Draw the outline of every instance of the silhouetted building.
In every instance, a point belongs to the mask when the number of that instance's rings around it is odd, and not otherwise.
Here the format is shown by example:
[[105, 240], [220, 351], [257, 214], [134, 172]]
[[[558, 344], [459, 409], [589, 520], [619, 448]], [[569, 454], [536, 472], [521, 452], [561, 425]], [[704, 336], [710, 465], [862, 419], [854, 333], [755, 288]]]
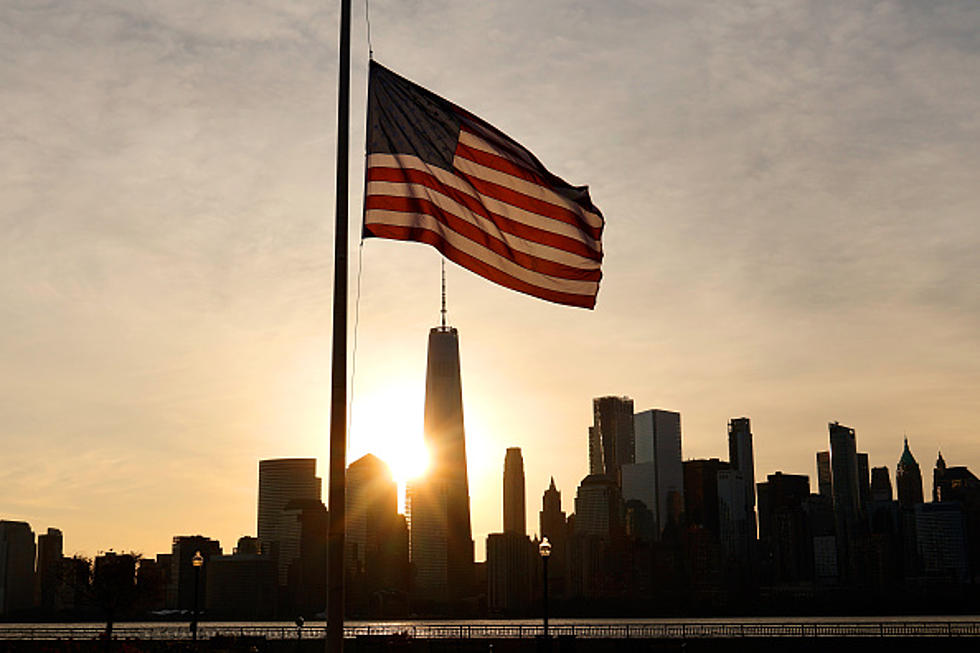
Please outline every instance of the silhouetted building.
[[622, 533], [622, 515], [623, 505], [619, 489], [616, 483], [604, 474], [591, 474], [583, 479], [578, 488], [575, 503], [575, 534], [586, 535], [607, 539]]
[[513, 447], [506, 449], [503, 479], [503, 532], [526, 535], [526, 516], [525, 483], [523, 460], [520, 448]]
[[742, 417], [730, 419], [728, 426], [728, 438], [730, 461], [731, 468], [741, 475], [745, 494], [745, 504], [747, 530], [746, 535], [748, 539], [747, 547], [751, 547], [751, 542], [755, 540], [757, 527], [756, 518], [756, 490], [754, 468], [753, 436], [751, 430], [750, 418]]
[[526, 611], [530, 603], [531, 595], [531, 580], [534, 574], [533, 562], [538, 561], [531, 557], [534, 553], [532, 543], [525, 534], [510, 532], [488, 534], [486, 543], [487, 567], [487, 605], [491, 613], [520, 614]]
[[280, 549], [282, 545], [280, 529], [283, 509], [293, 500], [307, 500], [320, 501], [322, 494], [322, 481], [316, 474], [316, 458], [282, 458], [259, 461], [258, 514], [257, 534], [261, 553], [275, 560], [280, 584], [284, 584], [291, 556], [280, 556]]
[[893, 491], [887, 466], [875, 467], [871, 469], [871, 493], [872, 501], [877, 502], [885, 501], [889, 502], [893, 500]]
[[48, 528], [46, 534], [39, 534], [37, 538], [37, 573], [39, 604], [40, 609], [47, 614], [52, 614], [60, 610], [60, 595], [59, 586], [62, 581], [61, 574], [63, 563], [63, 533], [57, 528]]
[[34, 533], [27, 522], [0, 520], [0, 615], [5, 616], [12, 615], [29, 610], [34, 607], [35, 575], [35, 544]]
[[964, 466], [947, 467], [940, 453], [933, 476], [933, 491], [934, 501], [943, 503], [956, 502], [961, 506], [965, 523], [967, 548], [971, 572], [974, 584], [980, 581], [980, 480]]
[[838, 561], [838, 552], [833, 501], [831, 496], [822, 494], [811, 494], [804, 503], [808, 536], [810, 542], [813, 559], [813, 578], [816, 584], [820, 586], [836, 585], [840, 577]]
[[561, 507], [561, 493], [556, 488], [553, 476], [547, 490], [543, 493], [542, 502], [542, 509], [539, 514], [539, 526], [542, 539], [547, 537], [552, 546], [552, 553], [549, 571], [549, 589], [556, 599], [564, 594], [566, 582], [566, 551], [568, 536], [568, 530], [566, 514]]
[[234, 554], [245, 555], [260, 555], [260, 545], [257, 537], [247, 536], [243, 536], [238, 539], [237, 544], [233, 552]]
[[137, 568], [136, 581], [138, 593], [145, 608], [149, 611], [156, 611], [165, 609], [167, 605], [167, 589], [170, 577], [172, 554], [157, 554], [156, 559], [141, 559]]
[[406, 502], [409, 533], [411, 576], [411, 594], [416, 600], [441, 603], [449, 600], [447, 513], [445, 485], [431, 479], [422, 479], [408, 482], [406, 489]]
[[681, 448], [681, 425], [679, 413], [657, 409], [651, 409], [635, 414], [633, 420], [634, 428], [635, 468], [630, 473], [630, 493], [624, 492], [624, 498], [642, 500], [653, 514], [655, 536], [658, 540], [666, 527], [672, 522], [677, 525], [684, 502], [684, 477]]
[[904, 448], [896, 469], [896, 481], [899, 503], [902, 508], [912, 509], [915, 505], [923, 502], [923, 488], [920, 468], [909, 448], [907, 437], [904, 441]]
[[833, 422], [829, 424], [831, 452], [832, 488], [836, 526], [839, 570], [844, 581], [856, 581], [861, 567], [859, 556], [865, 527], [863, 506], [861, 502], [861, 483], [859, 478], [858, 457], [856, 447], [856, 435], [854, 429]]
[[832, 480], [830, 451], [822, 451], [816, 453], [818, 488], [818, 494], [832, 499]]
[[604, 474], [614, 481], [619, 483], [619, 470], [622, 465], [635, 462], [633, 404], [633, 400], [627, 397], [608, 396], [593, 399], [594, 424], [589, 430], [590, 475]]
[[[279, 528], [280, 548], [278, 563], [279, 574], [279, 608], [281, 614], [313, 615], [323, 611], [326, 606], [326, 580], [327, 540], [329, 517], [325, 505], [318, 499], [294, 499], [282, 510]], [[281, 574], [284, 563], [286, 571], [285, 578]]]
[[687, 524], [703, 527], [718, 537], [720, 533], [718, 496], [718, 471], [730, 469], [729, 463], [713, 458], [688, 460], [683, 462], [684, 482], [685, 514]]
[[766, 482], [758, 484], [759, 516], [759, 537], [765, 570], [770, 578], [777, 583], [795, 583], [813, 578], [813, 543], [809, 533], [807, 521], [806, 503], [810, 496], [809, 478], [804, 475], [794, 475], [777, 472], [768, 476]]
[[397, 487], [386, 464], [375, 456], [369, 454], [350, 464], [347, 473], [347, 560], [346, 567], [349, 581], [347, 585], [347, 602], [355, 613], [378, 615], [385, 603], [391, 603], [392, 594], [396, 594], [399, 602], [404, 603], [408, 585], [408, 534], [405, 520], [397, 511]]
[[[191, 536], [174, 536], [172, 543], [170, 582], [167, 593], [167, 604], [169, 609], [192, 610], [194, 605], [195, 573], [200, 573], [199, 579], [198, 596], [201, 602], [206, 595], [207, 561], [213, 556], [219, 556], [223, 553], [219, 542], [200, 535]], [[198, 551], [204, 559], [204, 568], [199, 572], [195, 572], [192, 560]]]
[[858, 452], [857, 457], [858, 487], [859, 491], [859, 498], [862, 511], [866, 509], [867, 504], [871, 501], [869, 457], [867, 453]]
[[958, 503], [919, 503], [914, 506], [917, 552], [923, 575], [928, 578], [954, 583], [965, 583], [969, 578], [969, 566], [967, 554], [965, 525], [961, 507]]
[[[242, 619], [271, 619], [275, 614], [277, 590], [277, 572], [275, 562], [270, 558], [251, 552], [237, 552], [232, 555], [212, 556], [207, 565], [207, 580], [204, 601], [209, 618]], [[312, 617], [315, 613], [307, 613], [306, 617]]]
[[[741, 471], [729, 467], [725, 469], [718, 469], [717, 476], [718, 510], [719, 529], [718, 533], [722, 559], [730, 571], [736, 568], [747, 570], [751, 543], [754, 539], [749, 537], [750, 519], [746, 503], [748, 499], [743, 476]], [[756, 496], [752, 491], [753, 502]], [[751, 527], [754, 529], [754, 519]], [[754, 509], [751, 516], [754, 518]]]
[[[424, 418], [425, 441], [431, 457], [431, 463], [427, 477], [417, 484], [412, 498], [417, 502], [410, 507], [410, 530], [426, 523], [432, 530], [417, 537], [412, 533], [412, 560], [417, 572], [415, 589], [425, 596], [438, 600], [457, 600], [472, 595], [474, 589], [473, 548], [467, 474], [458, 335], [456, 328], [442, 325], [429, 331]], [[437, 537], [442, 539], [442, 544], [435, 548], [430, 541], [424, 546], [415, 546], [422, 539], [430, 540]], [[435, 557], [423, 560], [430, 553]], [[430, 514], [422, 514], [426, 511], [437, 511]]]
[[[719, 489], [719, 471], [730, 471], [729, 463], [714, 458], [683, 461], [686, 528], [684, 534], [691, 583], [697, 593], [712, 593], [721, 590], [722, 572], [722, 535]], [[730, 485], [725, 489], [730, 491]]]

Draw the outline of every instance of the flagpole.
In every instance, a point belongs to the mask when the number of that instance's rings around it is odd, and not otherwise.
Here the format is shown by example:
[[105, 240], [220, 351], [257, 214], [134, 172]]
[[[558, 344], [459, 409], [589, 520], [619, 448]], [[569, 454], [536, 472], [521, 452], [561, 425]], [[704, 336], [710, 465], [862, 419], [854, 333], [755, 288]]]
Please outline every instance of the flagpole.
[[325, 650], [331, 653], [342, 653], [344, 624], [344, 579], [343, 560], [345, 533], [345, 502], [347, 370], [348, 239], [348, 203], [350, 55], [351, 0], [341, 0], [338, 81], [338, 116], [336, 181], [333, 323], [328, 509], [329, 513], [327, 576], [327, 616]]

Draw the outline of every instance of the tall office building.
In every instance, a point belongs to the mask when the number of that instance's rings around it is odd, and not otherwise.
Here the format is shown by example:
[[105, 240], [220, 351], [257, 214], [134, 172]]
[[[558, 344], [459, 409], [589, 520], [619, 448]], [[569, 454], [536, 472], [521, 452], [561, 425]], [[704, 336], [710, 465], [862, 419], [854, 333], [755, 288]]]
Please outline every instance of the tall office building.
[[46, 613], [55, 613], [59, 608], [59, 587], [62, 579], [63, 555], [63, 536], [61, 530], [54, 528], [48, 528], [46, 534], [39, 534], [37, 538], [37, 575], [41, 610]]
[[513, 613], [522, 614], [527, 610], [531, 597], [531, 580], [534, 576], [534, 572], [537, 554], [532, 543], [525, 534], [515, 532], [489, 533], [486, 543], [487, 587], [487, 608], [492, 613]]
[[855, 430], [833, 421], [829, 426], [830, 441], [831, 449], [832, 492], [837, 538], [838, 562], [842, 580], [851, 581], [857, 577], [862, 568], [857, 554], [864, 524], [864, 513], [861, 497]]
[[277, 556], [281, 515], [284, 508], [292, 501], [297, 499], [321, 501], [322, 480], [316, 476], [316, 460], [312, 458], [283, 458], [259, 461], [259, 472], [257, 533], [261, 550], [264, 555]]
[[832, 490], [835, 512], [845, 517], [850, 521], [856, 522], [862, 511], [858, 464], [858, 455], [856, 449], [856, 437], [854, 429], [839, 424], [835, 422], [829, 424], [831, 450]]
[[587, 475], [579, 485], [575, 502], [575, 516], [574, 529], [576, 535], [596, 536], [603, 539], [608, 539], [622, 532], [622, 501], [619, 489], [615, 482], [604, 474]]
[[753, 437], [749, 417], [732, 418], [728, 424], [728, 439], [730, 459], [730, 464], [733, 470], [741, 475], [744, 491], [745, 530], [744, 532], [746, 557], [751, 551], [757, 536], [756, 499], [756, 491], [754, 471]]
[[442, 602], [449, 601], [447, 510], [444, 486], [430, 479], [418, 479], [407, 483], [406, 490], [406, 503], [409, 532], [409, 554], [413, 572], [412, 594], [417, 600]]
[[567, 517], [561, 506], [561, 493], [557, 490], [553, 476], [547, 489], [542, 495], [542, 509], [539, 514], [539, 525], [541, 537], [548, 539], [552, 546], [552, 555], [550, 563], [549, 587], [555, 591], [554, 596], [561, 595], [565, 587], [566, 565], [566, 556], [568, 536], [568, 522]]
[[769, 573], [776, 582], [797, 582], [812, 577], [812, 543], [808, 537], [806, 503], [810, 496], [809, 478], [804, 475], [794, 475], [777, 472], [768, 476], [766, 483], [758, 483], [759, 517], [759, 536], [761, 548], [769, 566]]
[[590, 474], [604, 474], [614, 481], [619, 483], [619, 470], [622, 465], [635, 462], [633, 407], [633, 400], [628, 397], [607, 396], [593, 399], [594, 425], [589, 429]]
[[860, 452], [857, 455], [858, 484], [860, 501], [862, 510], [866, 509], [867, 504], [871, 501], [869, 454]]
[[[655, 538], [659, 538], [671, 519], [678, 519], [684, 504], [684, 477], [681, 448], [681, 425], [679, 413], [660, 409], [649, 409], [634, 415], [634, 459], [636, 468], [627, 473], [630, 490], [628, 495], [624, 487], [624, 499], [638, 499], [644, 502], [653, 514]], [[649, 489], [648, 482], [652, 477], [653, 486]], [[641, 496], [639, 488], [643, 488]]]
[[408, 535], [404, 517], [397, 513], [397, 487], [386, 464], [374, 455], [368, 454], [352, 463], [347, 469], [347, 511], [346, 566], [349, 580], [347, 595], [348, 606], [362, 613], [369, 610], [370, 601], [386, 593], [406, 590], [408, 579]]
[[16, 521], [0, 520], [0, 615], [9, 615], [28, 610], [34, 606], [35, 569], [35, 536], [28, 523]]
[[818, 494], [832, 500], [832, 479], [830, 451], [822, 451], [816, 453], [818, 488]]
[[458, 333], [456, 328], [443, 325], [429, 330], [424, 419], [425, 440], [432, 461], [427, 477], [413, 484], [412, 491], [408, 496], [411, 556], [416, 568], [416, 595], [434, 600], [456, 600], [471, 594], [474, 588], [473, 543], [470, 516], [459, 354]]
[[277, 561], [278, 581], [280, 589], [279, 609], [282, 614], [314, 614], [325, 609], [327, 543], [329, 516], [326, 507], [320, 499], [293, 499], [281, 510], [279, 528], [279, 549]]
[[376, 551], [397, 514], [397, 488], [386, 463], [372, 454], [367, 454], [350, 464], [347, 469], [346, 514], [346, 539], [345, 566], [349, 573], [362, 573], [366, 568], [370, 551]]
[[[195, 586], [195, 574], [199, 574], [198, 581], [198, 599], [207, 596], [207, 582], [208, 562], [212, 556], [222, 556], [222, 550], [218, 541], [199, 535], [191, 536], [173, 536], [170, 561], [171, 567], [167, 592], [167, 604], [170, 609], [191, 610], [195, 602], [194, 590]], [[198, 551], [204, 559], [204, 566], [197, 573], [193, 565], [193, 558]]]
[[905, 437], [904, 448], [896, 469], [896, 481], [899, 505], [903, 508], [912, 509], [915, 505], [923, 502], [923, 488], [920, 468], [909, 448], [908, 441]]
[[503, 532], [526, 535], [526, 513], [524, 468], [521, 449], [515, 447], [506, 449], [504, 468], [503, 483]]
[[889, 502], [893, 500], [893, 491], [887, 466], [873, 467], [871, 470], [871, 497], [873, 502]]

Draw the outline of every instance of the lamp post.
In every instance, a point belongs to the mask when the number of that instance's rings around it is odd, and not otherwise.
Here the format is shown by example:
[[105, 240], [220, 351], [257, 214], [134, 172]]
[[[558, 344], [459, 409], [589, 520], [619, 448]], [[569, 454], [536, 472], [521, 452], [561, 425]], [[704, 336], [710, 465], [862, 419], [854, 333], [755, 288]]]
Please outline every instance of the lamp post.
[[539, 546], [539, 553], [541, 557], [543, 566], [543, 634], [545, 639], [549, 638], [548, 621], [548, 561], [552, 551], [552, 547], [547, 537], [544, 537]]
[[199, 549], [194, 555], [192, 559], [192, 563], [194, 570], [193, 610], [191, 627], [192, 635], [192, 641], [197, 642], [198, 620], [198, 603], [199, 587], [201, 568], [204, 563], [204, 559]]

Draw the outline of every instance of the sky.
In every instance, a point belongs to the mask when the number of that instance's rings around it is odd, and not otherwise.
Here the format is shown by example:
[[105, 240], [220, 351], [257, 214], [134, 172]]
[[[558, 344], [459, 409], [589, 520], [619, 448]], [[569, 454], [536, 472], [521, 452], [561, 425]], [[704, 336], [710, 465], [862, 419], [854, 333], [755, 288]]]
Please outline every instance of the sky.
[[[906, 435], [928, 483], [939, 448], [950, 465], [980, 465], [980, 3], [964, 1], [558, 1], [374, 0], [368, 11], [375, 59], [485, 119], [531, 149], [551, 171], [574, 184], [587, 184], [605, 219], [603, 277], [595, 311], [553, 305], [494, 285], [448, 263], [448, 317], [459, 332], [476, 556], [483, 559], [485, 534], [500, 530], [504, 449], [523, 448], [530, 533], [536, 531], [542, 493], [553, 474], [568, 513], [586, 468], [592, 397], [628, 394], [638, 409], [661, 408], [681, 412], [684, 458], [727, 457], [726, 424], [734, 416], [752, 418], [757, 481], [778, 470], [815, 476], [815, 451], [828, 449], [828, 421], [855, 427], [859, 449], [893, 473]], [[173, 535], [202, 533], [231, 550], [240, 535], [255, 535], [258, 459], [315, 455], [326, 488], [330, 357], [338, 11], [332, 2], [264, 1], [7, 0], [0, 7], [0, 517], [64, 530], [66, 553], [129, 550], [149, 555], [168, 551]], [[375, 240], [359, 245], [367, 58], [365, 4], [354, 1], [351, 119], [351, 426], [348, 461], [373, 451], [404, 477], [421, 451], [426, 337], [439, 318], [439, 254], [424, 245]]]

